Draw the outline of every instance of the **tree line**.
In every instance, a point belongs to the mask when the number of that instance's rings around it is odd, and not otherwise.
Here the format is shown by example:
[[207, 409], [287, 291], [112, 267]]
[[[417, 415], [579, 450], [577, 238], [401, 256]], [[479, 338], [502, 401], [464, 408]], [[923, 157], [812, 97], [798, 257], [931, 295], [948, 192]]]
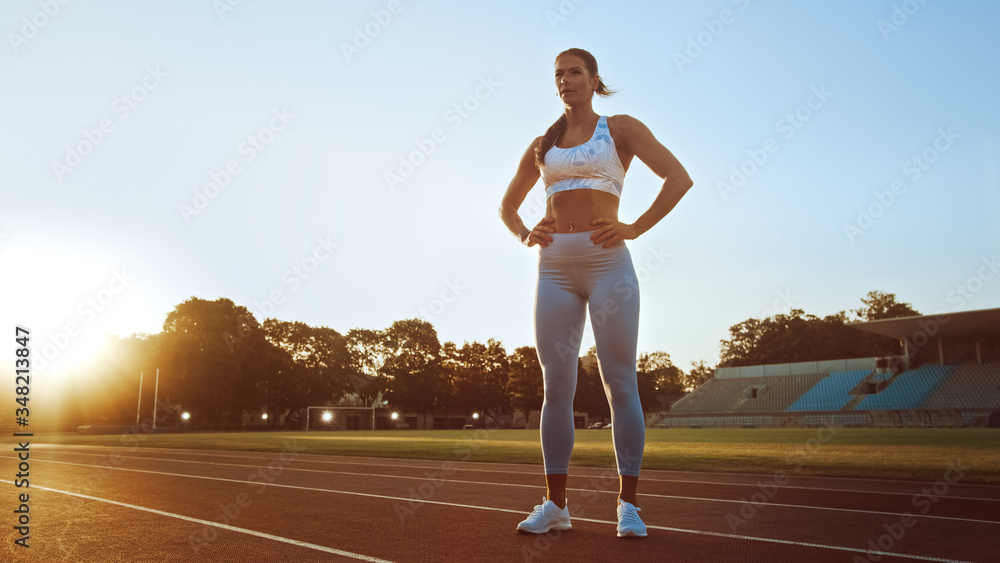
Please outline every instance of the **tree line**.
[[871, 321], [920, 315], [910, 304], [898, 302], [894, 294], [871, 290], [862, 300], [862, 307], [848, 311], [842, 311], [822, 317], [806, 314], [802, 309], [792, 309], [786, 314], [777, 314], [763, 319], [751, 318], [729, 328], [729, 339], [721, 339], [721, 359], [719, 367], [727, 367], [885, 356], [902, 354], [902, 348], [899, 340], [864, 331], [848, 326], [852, 322]]
[[[175, 424], [181, 411], [189, 412], [197, 426], [240, 427], [245, 416], [268, 414], [268, 425], [301, 426], [298, 418], [307, 406], [370, 406], [380, 398], [394, 411], [466, 416], [474, 412], [502, 414], [515, 410], [540, 410], [543, 399], [542, 375], [535, 348], [527, 345], [509, 352], [494, 338], [485, 342], [441, 343], [432, 324], [422, 319], [399, 320], [383, 330], [355, 328], [343, 334], [331, 328], [269, 318], [260, 323], [248, 309], [224, 298], [211, 301], [193, 297], [175, 307], [168, 315], [160, 333], [111, 339], [103, 352], [100, 376], [71, 379], [59, 410], [62, 419], [85, 423], [130, 424], [136, 418], [138, 374], [144, 372], [146, 381], [139, 402], [147, 415], [152, 410], [153, 374], [160, 369], [159, 396], [166, 419], [159, 424]], [[890, 355], [900, 352], [898, 341], [848, 327], [849, 322], [918, 315], [911, 305], [897, 302], [895, 295], [874, 291], [862, 298], [862, 308], [818, 318], [799, 309], [765, 318], [751, 318], [729, 328], [729, 338], [720, 340], [721, 367]], [[657, 351], [636, 358], [640, 400], [645, 412], [665, 410], [659, 399], [663, 396], [677, 398], [711, 378], [715, 369], [703, 361], [695, 362], [687, 373], [673, 364], [668, 353]], [[599, 419], [611, 417], [597, 365], [594, 347], [578, 359], [578, 385], [574, 408]]]
[[[101, 377], [79, 379], [59, 409], [64, 419], [90, 423], [127, 424], [135, 421], [137, 403], [145, 403], [144, 412], [152, 411], [153, 375], [159, 369], [160, 414], [167, 413], [159, 425], [177, 424], [180, 412], [189, 412], [193, 426], [240, 427], [245, 416], [268, 414], [268, 425], [299, 426], [306, 406], [369, 406], [381, 399], [394, 411], [467, 416], [474, 412], [499, 414], [540, 409], [543, 401], [542, 373], [534, 346], [523, 346], [508, 353], [495, 338], [485, 342], [441, 343], [433, 324], [421, 319], [403, 319], [382, 330], [357, 328], [341, 333], [328, 327], [268, 318], [261, 323], [245, 308], [224, 297], [213, 301], [192, 297], [169, 312], [160, 333], [111, 339], [103, 353]], [[710, 370], [706, 365], [688, 375], [673, 365], [667, 352], [652, 352], [638, 357], [638, 379], [643, 408], [659, 410], [658, 394], [680, 395]], [[575, 408], [596, 417], [608, 418], [610, 414], [596, 362], [596, 352], [593, 348], [580, 358]], [[145, 375], [142, 397], [136, 401], [140, 371]]]

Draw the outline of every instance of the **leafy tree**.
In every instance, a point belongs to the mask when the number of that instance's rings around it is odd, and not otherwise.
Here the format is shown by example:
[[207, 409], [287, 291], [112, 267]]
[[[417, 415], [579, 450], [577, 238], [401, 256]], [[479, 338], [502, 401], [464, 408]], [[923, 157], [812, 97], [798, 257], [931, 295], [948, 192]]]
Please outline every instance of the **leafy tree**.
[[161, 367], [161, 393], [164, 389], [179, 403], [189, 410], [198, 422], [239, 425], [245, 412], [257, 412], [266, 401], [266, 386], [262, 386], [280, 358], [274, 347], [266, 341], [260, 325], [249, 311], [225, 298], [209, 301], [193, 297], [178, 305], [167, 315], [161, 335], [160, 358], [158, 363]]
[[351, 392], [356, 395], [362, 406], [371, 406], [378, 397], [386, 393], [388, 380], [382, 371], [388, 352], [386, 344], [386, 335], [384, 331], [356, 328], [347, 332], [347, 344], [350, 355], [350, 367], [348, 378], [351, 388]]
[[696, 388], [714, 377], [714, 368], [709, 367], [704, 360], [691, 363], [692, 369], [684, 376], [683, 384], [685, 390], [692, 390]]
[[516, 349], [513, 353], [508, 356], [509, 374], [507, 389], [511, 408], [520, 409], [527, 413], [533, 410], [540, 410], [544, 399], [542, 371], [539, 363], [536, 348], [528, 346], [524, 346]]
[[592, 417], [597, 418], [610, 418], [610, 411], [606, 391], [600, 374], [599, 365], [595, 347], [592, 346], [578, 361], [578, 370], [576, 394], [574, 401], [574, 410], [586, 412]]
[[472, 382], [467, 382], [463, 372], [465, 371], [460, 356], [460, 352], [455, 343], [450, 341], [442, 344], [440, 356], [442, 376], [444, 381], [445, 393], [438, 399], [438, 407], [450, 413], [457, 411], [470, 412], [470, 407], [466, 406], [471, 398], [472, 394], [470, 387]]
[[299, 410], [311, 405], [336, 401], [350, 388], [348, 378], [352, 361], [347, 339], [329, 327], [313, 327], [301, 322], [289, 322], [266, 318], [263, 328], [267, 340], [285, 352], [287, 356], [279, 371], [267, 379], [268, 403], [281, 412], [286, 409]]
[[[789, 313], [776, 315], [763, 319], [752, 318], [730, 327], [730, 338], [721, 341], [721, 366], [736, 366], [880, 356], [900, 353], [900, 345], [893, 339], [868, 333], [849, 326], [848, 314], [842, 311], [822, 318], [806, 314], [802, 309], [792, 309]], [[867, 321], [919, 314], [906, 303], [897, 303], [893, 294], [870, 292], [861, 302], [866, 306], [853, 312]]]
[[382, 371], [388, 378], [388, 397], [391, 405], [402, 410], [411, 410], [420, 413], [431, 412], [444, 403], [443, 398], [447, 396], [446, 380], [443, 375], [440, 356], [441, 346], [434, 328], [429, 322], [419, 319], [408, 319], [395, 322], [385, 333], [387, 358]]
[[484, 357], [486, 392], [484, 408], [488, 412], [494, 411], [498, 413], [510, 411], [510, 398], [505, 391], [509, 383], [510, 365], [507, 359], [507, 354], [501, 342], [492, 338], [487, 341]]
[[649, 375], [653, 384], [653, 392], [665, 394], [676, 394], [683, 391], [684, 383], [684, 372], [673, 364], [668, 353], [660, 351], [641, 354], [637, 361], [637, 372]]
[[[852, 311], [859, 321], [872, 321], [921, 315], [910, 304], [896, 302], [896, 295], [877, 291], [871, 291], [861, 299], [864, 307]], [[903, 351], [901, 343], [896, 339], [860, 330], [859, 345], [863, 356], [881, 356], [900, 355]]]
[[442, 354], [448, 365], [447, 371], [451, 377], [453, 396], [450, 407], [461, 412], [477, 412], [488, 416], [494, 413], [501, 413], [509, 408], [510, 401], [505, 391], [509, 380], [509, 365], [506, 353], [498, 341], [491, 339], [485, 345], [477, 342], [465, 343], [461, 349], [456, 349], [453, 343], [445, 343]]
[[895, 294], [886, 293], [877, 291], [870, 291], [865, 297], [861, 298], [864, 307], [853, 310], [854, 314], [861, 320], [870, 321], [921, 315], [920, 313], [913, 309], [910, 304], [897, 302]]
[[766, 319], [750, 319], [730, 328], [731, 340], [722, 340], [722, 366], [733, 366], [823, 360], [856, 357], [858, 337], [855, 330], [845, 326], [843, 312], [821, 319], [812, 315], [806, 315], [802, 309], [793, 309], [787, 314], [779, 314]]

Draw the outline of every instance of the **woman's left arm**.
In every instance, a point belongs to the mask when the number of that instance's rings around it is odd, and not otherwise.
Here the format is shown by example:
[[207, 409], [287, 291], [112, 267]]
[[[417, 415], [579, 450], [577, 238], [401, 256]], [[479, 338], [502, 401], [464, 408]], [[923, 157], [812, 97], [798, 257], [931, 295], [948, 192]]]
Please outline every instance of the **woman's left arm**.
[[664, 181], [658, 194], [648, 210], [630, 225], [615, 222], [609, 219], [596, 219], [591, 223], [605, 225], [595, 232], [595, 244], [615, 242], [620, 239], [634, 239], [649, 230], [669, 213], [692, 186], [693, 182], [685, 169], [671, 152], [657, 140], [649, 129], [639, 120], [627, 115], [615, 116], [615, 129], [619, 130], [616, 140], [616, 145], [622, 145], [625, 150], [637, 157]]

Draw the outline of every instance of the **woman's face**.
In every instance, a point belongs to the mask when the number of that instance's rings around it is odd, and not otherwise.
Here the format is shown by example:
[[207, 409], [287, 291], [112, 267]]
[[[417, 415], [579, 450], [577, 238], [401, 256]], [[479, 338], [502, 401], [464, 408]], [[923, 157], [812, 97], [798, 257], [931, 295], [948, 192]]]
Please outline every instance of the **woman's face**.
[[590, 100], [598, 86], [599, 80], [598, 76], [591, 76], [586, 67], [583, 59], [574, 55], [565, 55], [557, 58], [555, 65], [555, 83], [559, 97], [567, 105], [576, 105]]

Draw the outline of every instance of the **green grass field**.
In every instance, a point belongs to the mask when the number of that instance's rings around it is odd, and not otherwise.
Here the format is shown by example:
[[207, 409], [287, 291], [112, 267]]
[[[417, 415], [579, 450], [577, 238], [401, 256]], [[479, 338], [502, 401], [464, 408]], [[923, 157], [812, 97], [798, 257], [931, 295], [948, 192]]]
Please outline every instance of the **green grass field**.
[[[643, 469], [653, 469], [774, 474], [780, 470], [789, 475], [815, 475], [907, 479], [932, 481], [941, 478], [952, 464], [965, 468], [962, 483], [1000, 483], [1000, 429], [819, 429], [647, 429]], [[257, 451], [282, 451], [291, 440], [307, 453], [442, 460], [542, 464], [538, 430], [440, 430], [436, 431], [204, 433], [135, 435], [59, 435], [35, 436], [32, 444], [101, 445], [106, 446], [211, 449]], [[615, 468], [610, 430], [577, 430], [572, 464], [578, 466]]]

